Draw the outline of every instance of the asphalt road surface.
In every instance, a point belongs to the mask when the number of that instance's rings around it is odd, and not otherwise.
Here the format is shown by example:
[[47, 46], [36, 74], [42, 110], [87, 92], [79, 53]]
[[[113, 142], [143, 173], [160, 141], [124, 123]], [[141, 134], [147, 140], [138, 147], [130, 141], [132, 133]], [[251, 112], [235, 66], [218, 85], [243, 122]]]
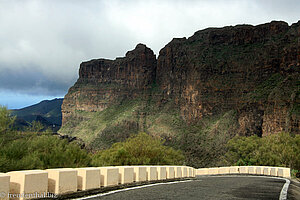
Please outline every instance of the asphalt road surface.
[[[244, 176], [210, 176], [206, 177], [199, 177], [195, 179], [180, 182], [164, 183], [149, 185], [117, 191], [113, 191], [109, 193], [100, 194], [97, 196], [84, 198], [82, 199], [99, 200], [157, 200], [161, 199], [166, 200], [181, 200], [186, 199], [190, 200], [197, 199], [205, 199], [203, 200], [212, 199], [232, 200], [241, 199], [266, 200], [279, 199], [281, 191], [286, 181], [282, 179], [278, 179], [270, 177]], [[298, 199], [296, 198], [292, 198], [288, 195], [287, 199]]]

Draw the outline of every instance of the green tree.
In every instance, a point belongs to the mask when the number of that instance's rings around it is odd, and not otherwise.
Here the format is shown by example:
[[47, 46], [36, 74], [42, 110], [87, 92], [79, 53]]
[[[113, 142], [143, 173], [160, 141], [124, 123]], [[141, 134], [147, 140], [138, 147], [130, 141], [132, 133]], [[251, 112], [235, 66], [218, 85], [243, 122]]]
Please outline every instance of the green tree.
[[60, 139], [54, 136], [47, 136], [43, 136], [37, 137], [30, 141], [30, 145], [28, 149], [29, 153], [35, 155], [42, 164], [42, 168], [66, 167], [84, 167], [90, 165], [91, 159], [89, 155], [85, 150], [80, 148], [76, 143], [70, 143], [65, 139]]
[[277, 133], [279, 134], [274, 134], [260, 138], [256, 136], [246, 137], [236, 137], [230, 140], [227, 145], [228, 150], [225, 156], [225, 163], [231, 165], [257, 165], [274, 166], [278, 166], [289, 167], [293, 169], [300, 170], [300, 135], [292, 136], [288, 133]]
[[11, 117], [10, 114], [9, 110], [4, 106], [0, 105], [0, 134], [5, 132], [9, 130], [14, 122], [15, 118], [16, 117]]
[[184, 157], [181, 152], [170, 147], [164, 146], [162, 141], [151, 136], [145, 133], [139, 133], [139, 134], [132, 136], [123, 142], [114, 143], [111, 148], [104, 150], [100, 151], [94, 155], [92, 163], [95, 166], [118, 165], [145, 165], [168, 164], [172, 164], [176, 165], [183, 164]]
[[70, 143], [65, 139], [61, 139], [55, 136], [49, 135], [49, 133], [40, 136], [32, 132], [38, 132], [43, 129], [43, 127], [40, 122], [32, 122], [31, 132], [25, 132], [16, 131], [11, 129], [13, 123], [15, 118], [10, 116], [10, 114], [6, 107], [0, 106], [0, 133], [6, 133], [4, 134], [0, 134], [0, 172], [4, 172], [16, 170], [33, 169], [41, 169], [61, 167], [81, 167], [90, 166], [91, 158], [85, 149], [81, 149], [79, 145], [75, 143]]
[[258, 136], [254, 135], [256, 136], [246, 137], [234, 137], [233, 139], [229, 140], [228, 145], [227, 143], [228, 150], [225, 156], [226, 162], [226, 164], [247, 165], [254, 165], [258, 163], [259, 149], [261, 145], [261, 140]]
[[44, 126], [41, 122], [37, 121], [34, 121], [30, 124], [32, 125], [28, 127], [28, 131], [31, 132], [37, 133], [41, 131], [43, 128], [44, 130]]
[[0, 147], [0, 171], [5, 172], [14, 170], [35, 169], [42, 169], [62, 167], [85, 167], [90, 165], [91, 159], [90, 155], [83, 149], [81, 149], [78, 145], [74, 143], [70, 143], [65, 139], [61, 139], [57, 137], [44, 135], [40, 136], [33, 135], [32, 137], [24, 138], [20, 138]]

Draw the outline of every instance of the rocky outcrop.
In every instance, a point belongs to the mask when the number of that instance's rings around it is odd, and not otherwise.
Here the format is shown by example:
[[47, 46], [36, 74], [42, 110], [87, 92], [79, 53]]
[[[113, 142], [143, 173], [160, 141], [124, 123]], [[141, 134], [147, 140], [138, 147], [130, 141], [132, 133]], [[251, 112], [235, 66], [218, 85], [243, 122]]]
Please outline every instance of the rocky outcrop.
[[[102, 111], [112, 105], [120, 105], [123, 100], [141, 98], [144, 105], [153, 102], [155, 106], [161, 108], [171, 102], [175, 110], [179, 110], [181, 118], [188, 124], [196, 124], [206, 117], [220, 115], [234, 109], [237, 113], [238, 134], [246, 136], [256, 134], [260, 136], [282, 131], [288, 131], [300, 135], [299, 122], [299, 107], [300, 31], [300, 21], [290, 26], [284, 22], [275, 21], [270, 23], [256, 26], [242, 25], [219, 28], [211, 28], [199, 31], [189, 38], [180, 38], [174, 39], [161, 50], [157, 60], [152, 51], [144, 45], [140, 44], [133, 50], [127, 53], [125, 57], [114, 60], [99, 59], [84, 62], [80, 65], [79, 78], [75, 85], [71, 88], [66, 96], [62, 107], [63, 123], [66, 123], [69, 119], [82, 117], [80, 111], [96, 112]], [[146, 118], [150, 114], [144, 111], [135, 111], [135, 118], [139, 120], [136, 126], [146, 130], [149, 123]], [[140, 125], [145, 122], [145, 126]]]
[[[295, 24], [290, 27], [284, 22], [273, 22], [257, 26], [242, 25], [233, 27], [217, 28], [212, 28], [196, 32], [192, 37], [188, 38], [174, 39], [161, 50], [158, 58], [157, 75], [157, 81], [160, 86], [165, 99], [173, 99], [179, 105], [182, 118], [189, 122], [196, 122], [208, 115], [215, 115], [232, 109], [236, 109], [240, 110], [239, 120], [240, 128], [239, 133], [242, 135], [249, 135], [254, 134], [263, 135], [281, 131], [287, 131], [292, 129], [299, 133], [299, 122], [288, 125], [293, 127], [287, 128], [285, 122], [289, 117], [289, 111], [291, 102], [286, 102], [282, 108], [274, 109], [276, 112], [269, 113], [273, 103], [269, 102], [268, 96], [277, 86], [278, 82], [267, 85], [270, 78], [277, 75], [283, 78], [295, 75], [299, 76], [299, 69], [300, 65], [299, 54], [299, 33], [300, 23]], [[293, 95], [299, 98], [296, 90], [286, 95]], [[277, 103], [281, 104], [282, 98], [274, 98]], [[257, 90], [262, 84], [265, 88]], [[254, 95], [258, 99], [251, 99]], [[280, 79], [274, 81], [283, 81]], [[292, 89], [285, 88], [289, 91]]]
[[156, 66], [156, 58], [152, 50], [142, 44], [138, 44], [134, 50], [127, 52], [125, 58], [118, 58], [114, 60], [101, 59], [97, 59], [81, 63], [79, 71], [79, 78], [73, 87], [70, 88], [68, 93], [65, 97], [62, 107], [63, 121], [64, 124], [70, 117], [80, 118], [80, 114], [78, 115], [75, 111], [87, 111], [91, 112], [102, 111], [110, 105], [120, 103], [123, 99], [136, 97], [144, 94], [151, 86], [155, 80]]

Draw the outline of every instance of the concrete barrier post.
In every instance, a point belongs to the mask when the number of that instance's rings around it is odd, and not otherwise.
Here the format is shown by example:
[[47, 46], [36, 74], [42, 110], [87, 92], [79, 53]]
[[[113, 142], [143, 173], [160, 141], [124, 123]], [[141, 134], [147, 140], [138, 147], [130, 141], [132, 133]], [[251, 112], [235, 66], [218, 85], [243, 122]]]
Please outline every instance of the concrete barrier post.
[[239, 169], [240, 174], [249, 174], [249, 171], [248, 166], [240, 166]]
[[256, 174], [256, 166], [248, 166], [248, 174]]
[[219, 169], [220, 168], [208, 168], [208, 175], [217, 175], [219, 172], [218, 173]]
[[118, 167], [119, 169], [119, 182], [120, 184], [133, 183], [134, 181], [134, 167], [128, 166], [122, 166]]
[[209, 168], [200, 168], [196, 170], [196, 175], [208, 175], [209, 173]]
[[187, 176], [185, 177], [190, 177], [190, 173], [191, 175], [190, 171], [190, 167], [187, 166], [186, 168], [187, 172]]
[[218, 170], [218, 174], [229, 174], [230, 172], [230, 167], [219, 167]]
[[263, 175], [272, 175], [270, 174], [271, 168], [270, 167], [264, 167], [263, 171]]
[[174, 179], [175, 177], [175, 171], [173, 166], [167, 166], [166, 169], [167, 175], [167, 179]]
[[188, 177], [192, 177], [193, 176], [192, 173], [192, 168], [191, 167], [187, 167], [188, 172], [187, 170], [188, 173]]
[[188, 176], [187, 172], [188, 174], [187, 169], [187, 168], [188, 167], [184, 166], [182, 168], [182, 177], [185, 178]]
[[194, 177], [194, 168], [191, 168], [192, 172], [192, 177]]
[[164, 166], [158, 166], [157, 168], [158, 180], [165, 180], [167, 177], [166, 167]]
[[231, 166], [229, 169], [229, 173], [232, 174], [238, 174], [239, 172], [239, 166]]
[[[10, 198], [11, 198], [15, 199], [31, 199], [44, 197], [48, 190], [48, 174], [46, 171], [42, 170], [28, 170], [24, 171], [17, 171], [9, 172], [6, 174], [10, 176]], [[14, 195], [19, 195], [15, 198], [14, 197]]]
[[273, 176], [278, 176], [278, 168], [276, 167], [270, 167], [270, 175]]
[[157, 167], [155, 166], [148, 166], [146, 167], [147, 175], [147, 179], [148, 181], [152, 181], [157, 180]]
[[56, 169], [49, 169], [45, 170], [48, 172], [48, 188], [49, 192], [56, 194], [62, 194], [76, 192], [77, 190], [77, 170], [69, 168], [60, 168]]
[[135, 182], [139, 182], [146, 181], [147, 179], [147, 174], [146, 167], [144, 166], [134, 166], [134, 180]]
[[0, 173], [0, 199], [7, 200], [8, 200], [9, 189], [10, 185], [10, 176], [4, 173]]
[[92, 167], [88, 168], [77, 168], [77, 179], [78, 189], [81, 190], [88, 190], [93, 189], [100, 188], [100, 169], [95, 167]]
[[261, 175], [265, 174], [264, 173], [264, 167], [262, 166], [257, 166], [256, 169], [256, 174]]
[[118, 185], [119, 181], [119, 169], [116, 167], [99, 167], [100, 171], [100, 185], [105, 187], [107, 186], [111, 186]]
[[290, 168], [278, 168], [278, 176], [281, 177], [287, 178], [291, 178], [290, 175]]
[[175, 166], [175, 178], [182, 178], [182, 167], [179, 166]]

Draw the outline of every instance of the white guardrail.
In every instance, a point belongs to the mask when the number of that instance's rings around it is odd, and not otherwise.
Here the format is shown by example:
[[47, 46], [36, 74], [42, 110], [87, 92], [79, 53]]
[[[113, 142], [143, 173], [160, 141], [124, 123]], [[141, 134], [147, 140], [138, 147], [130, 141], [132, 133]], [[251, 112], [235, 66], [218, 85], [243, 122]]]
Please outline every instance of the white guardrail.
[[41, 170], [14, 171], [6, 173], [0, 173], [0, 199], [24, 199], [47, 198], [51, 198], [66, 194], [75, 193], [79, 191], [87, 191], [97, 189], [104, 187], [115, 186], [122, 184], [128, 184], [136, 182], [155, 181], [194, 177], [197, 175], [208, 175], [231, 174], [257, 174], [290, 178], [290, 169], [287, 168], [256, 166], [242, 166], [211, 168], [203, 168], [197, 169], [186, 166], [114, 166], [112, 167], [99, 167], [77, 168], [64, 168]]

